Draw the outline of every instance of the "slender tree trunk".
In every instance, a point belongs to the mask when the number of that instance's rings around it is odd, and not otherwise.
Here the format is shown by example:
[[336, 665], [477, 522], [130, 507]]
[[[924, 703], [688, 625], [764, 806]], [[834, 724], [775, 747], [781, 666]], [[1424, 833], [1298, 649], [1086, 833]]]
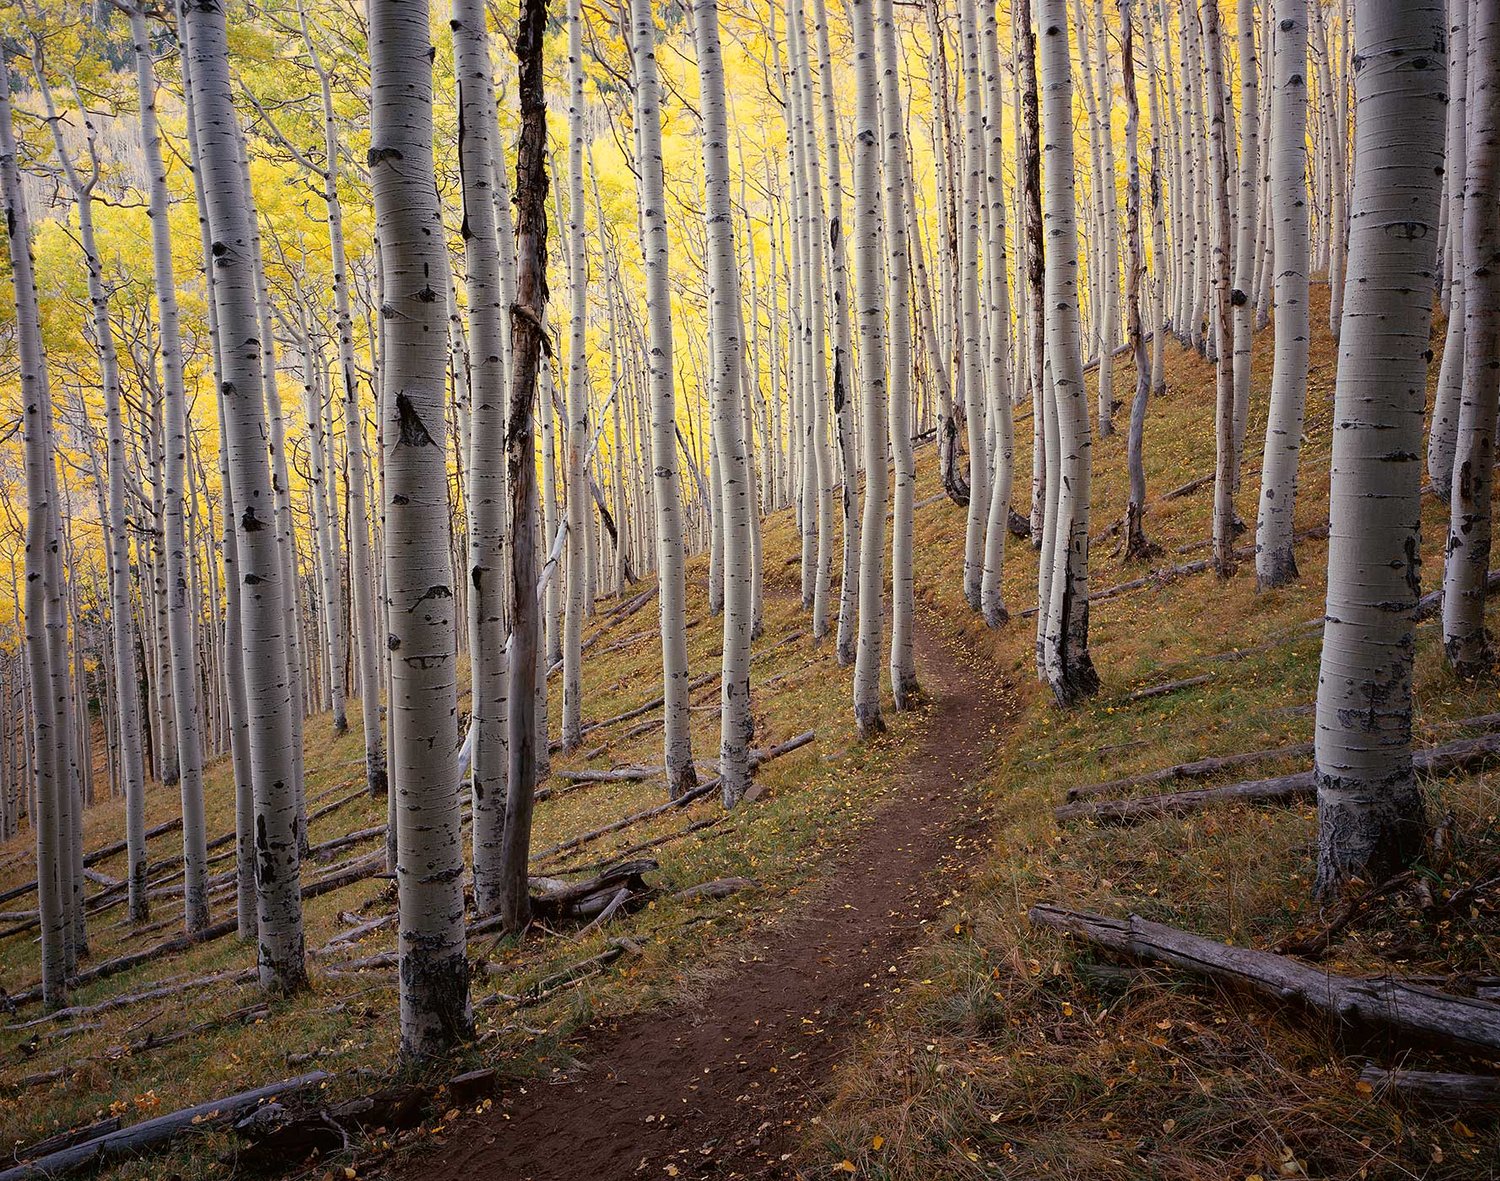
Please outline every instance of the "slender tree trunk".
[[1256, 46], [1254, 0], [1238, 0], [1237, 10], [1239, 63], [1241, 83], [1237, 231], [1232, 292], [1233, 344], [1235, 398], [1233, 428], [1235, 475], [1237, 483], [1249, 415], [1253, 337], [1254, 283], [1257, 260], [1255, 242], [1258, 219], [1257, 199], [1261, 174], [1259, 112], [1259, 65]]
[[1327, 610], [1318, 694], [1315, 757], [1319, 807], [1317, 891], [1325, 894], [1352, 876], [1377, 883], [1408, 863], [1421, 850], [1425, 810], [1411, 760], [1413, 615], [1419, 591], [1420, 444], [1442, 179], [1444, 106], [1447, 80], [1443, 59], [1442, 0], [1362, 0], [1356, 12], [1354, 53], [1358, 62], [1355, 167], [1359, 207], [1351, 222], [1350, 273], [1335, 394]]
[[1467, 163], [1463, 209], [1464, 368], [1442, 595], [1444, 647], [1450, 663], [1461, 676], [1479, 676], [1491, 667], [1492, 657], [1484, 625], [1485, 587], [1491, 556], [1491, 509], [1497, 404], [1495, 373], [1500, 367], [1500, 268], [1500, 153], [1500, 0], [1474, 0], [1469, 48]]
[[987, 380], [983, 343], [984, 326], [980, 286], [981, 258], [981, 223], [984, 201], [985, 153], [982, 130], [978, 0], [960, 0], [960, 25], [963, 49], [964, 114], [962, 227], [958, 281], [961, 288], [962, 348], [960, 370], [960, 386], [965, 407], [969, 453], [969, 495], [963, 570], [964, 596], [973, 610], [981, 611], [986, 527], [990, 500], [991, 467], [986, 428]]
[[1052, 415], [1056, 424], [1056, 467], [1049, 466], [1049, 508], [1053, 503], [1050, 549], [1044, 539], [1042, 559], [1047, 568], [1039, 601], [1045, 621], [1042, 641], [1045, 675], [1059, 704], [1066, 705], [1097, 692], [1100, 682], [1088, 651], [1088, 559], [1091, 470], [1091, 443], [1079, 321], [1072, 115], [1072, 85], [1065, 0], [1042, 0], [1039, 9], [1042, 108], [1044, 220], [1050, 241], [1045, 262], [1045, 304], [1047, 308], [1047, 360], [1051, 369]]
[[1145, 417], [1152, 388], [1152, 366], [1144, 339], [1141, 287], [1145, 264], [1141, 217], [1141, 187], [1138, 132], [1139, 104], [1135, 78], [1132, 0], [1120, 0], [1121, 58], [1126, 112], [1125, 145], [1127, 175], [1125, 301], [1127, 336], [1135, 365], [1136, 377], [1127, 440], [1128, 493], [1125, 520], [1124, 553], [1129, 560], [1146, 560], [1152, 551], [1144, 530], [1146, 486], [1143, 455]]
[[1273, 55], [1273, 129], [1270, 141], [1271, 201], [1275, 286], [1275, 350], [1262, 474], [1256, 550], [1257, 585], [1262, 590], [1288, 584], [1298, 577], [1293, 542], [1298, 465], [1306, 395], [1310, 328], [1308, 300], [1309, 241], [1306, 176], [1307, 52], [1306, 0], [1277, 0]]
[[441, 1052], [468, 1034], [470, 1024], [457, 763], [457, 697], [453, 573], [448, 542], [447, 447], [443, 373], [444, 305], [434, 282], [444, 267], [441, 219], [432, 172], [432, 66], [428, 4], [424, 1], [372, 0], [370, 7], [371, 86], [371, 179], [384, 279], [382, 305], [386, 310], [384, 437], [386, 573], [392, 668], [393, 762], [398, 798], [398, 888], [400, 920], [402, 1054], [416, 1059]]
[[260, 981], [267, 988], [290, 993], [306, 986], [300, 886], [300, 821], [293, 784], [302, 751], [292, 740], [295, 703], [290, 692], [282, 594], [283, 571], [274, 521], [274, 502], [265, 443], [267, 437], [254, 257], [250, 250], [250, 210], [244, 186], [242, 139], [231, 92], [225, 14], [217, 0], [183, 0], [179, 22], [186, 35], [204, 191], [208, 196], [209, 228], [214, 252], [212, 290], [224, 346], [222, 387], [232, 492], [236, 511], [236, 554], [241, 582], [242, 638], [254, 783]]

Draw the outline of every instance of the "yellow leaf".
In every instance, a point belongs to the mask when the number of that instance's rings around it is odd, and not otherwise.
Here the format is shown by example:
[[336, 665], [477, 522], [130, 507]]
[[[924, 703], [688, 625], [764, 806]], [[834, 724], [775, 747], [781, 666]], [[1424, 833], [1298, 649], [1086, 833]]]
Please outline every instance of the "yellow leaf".
[[875, 1135], [872, 1140], [872, 1148], [878, 1152], [883, 1146], [885, 1142], [885, 1138], [881, 1135]]
[[857, 1172], [856, 1166], [849, 1159], [845, 1159], [833, 1166], [833, 1171], [842, 1172], [853, 1175]]

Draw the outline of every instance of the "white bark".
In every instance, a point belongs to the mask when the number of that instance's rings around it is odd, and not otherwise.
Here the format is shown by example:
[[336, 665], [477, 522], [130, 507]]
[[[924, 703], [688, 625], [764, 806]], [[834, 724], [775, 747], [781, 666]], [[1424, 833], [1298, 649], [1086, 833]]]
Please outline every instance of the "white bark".
[[1276, 0], [1273, 54], [1273, 131], [1270, 140], [1271, 204], [1275, 286], [1275, 346], [1256, 538], [1257, 585], [1262, 589], [1284, 585], [1298, 577], [1293, 542], [1297, 472], [1306, 395], [1310, 327], [1308, 301], [1309, 240], [1306, 175], [1307, 55], [1307, 0]]
[[1420, 445], [1443, 165], [1444, 68], [1441, 0], [1362, 0], [1356, 14], [1355, 53], [1359, 66], [1356, 97], [1355, 190], [1359, 197], [1351, 222], [1348, 296], [1345, 307], [1334, 412], [1327, 611], [1317, 700], [1315, 756], [1319, 806], [1318, 889], [1325, 893], [1353, 875], [1380, 882], [1418, 853], [1424, 834], [1424, 804], [1414, 776], [1411, 756], [1413, 615], [1419, 591]]
[[588, 599], [587, 546], [586, 531], [589, 527], [588, 494], [584, 457], [588, 431], [588, 410], [586, 338], [588, 263], [585, 250], [584, 170], [584, 128], [581, 0], [568, 0], [568, 135], [568, 203], [566, 231], [570, 302], [568, 370], [566, 389], [566, 515], [568, 531], [562, 650], [563, 670], [563, 702], [561, 734], [564, 751], [575, 749], [581, 740], [581, 632]]
[[397, 796], [401, 1051], [418, 1058], [440, 1052], [467, 1035], [470, 1026], [457, 765], [457, 697], [453, 573], [448, 534], [443, 292], [434, 286], [445, 266], [441, 217], [433, 178], [432, 67], [428, 6], [425, 0], [373, 0], [369, 6], [372, 79], [370, 169], [384, 280], [382, 304], [386, 321], [384, 420], [386, 579], [390, 634], [393, 734], [391, 753]]
[[1240, 79], [1240, 150], [1238, 180], [1238, 200], [1232, 305], [1235, 402], [1233, 428], [1236, 482], [1239, 474], [1249, 414], [1253, 337], [1254, 283], [1257, 260], [1255, 246], [1258, 217], [1257, 199], [1261, 174], [1259, 113], [1259, 66], [1255, 33], [1254, 0], [1238, 0], [1237, 12]]

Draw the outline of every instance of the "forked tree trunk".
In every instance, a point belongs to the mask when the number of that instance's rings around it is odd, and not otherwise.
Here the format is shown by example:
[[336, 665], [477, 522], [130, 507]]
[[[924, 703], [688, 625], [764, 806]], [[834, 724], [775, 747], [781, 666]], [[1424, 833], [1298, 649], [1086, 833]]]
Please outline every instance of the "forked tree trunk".
[[448, 525], [443, 292], [436, 286], [447, 262], [439, 254], [446, 249], [433, 173], [432, 138], [432, 51], [427, 0], [371, 0], [370, 13], [371, 83], [370, 173], [384, 280], [382, 298], [386, 322], [384, 377], [385, 560], [391, 656], [392, 762], [398, 798], [397, 817], [401, 1048], [409, 1059], [437, 1055], [467, 1035], [471, 1026], [465, 936], [458, 769], [455, 602]]
[[213, 295], [224, 348], [222, 389], [232, 493], [236, 512], [236, 556], [241, 584], [243, 648], [238, 655], [244, 662], [255, 800], [259, 976], [265, 988], [291, 993], [306, 986], [300, 881], [299, 818], [293, 783], [302, 752], [292, 741], [293, 702], [289, 687], [281, 558], [274, 521], [275, 510], [266, 445], [267, 430], [249, 207], [244, 186], [243, 141], [231, 90], [225, 12], [217, 0], [182, 0], [180, 20], [191, 65], [191, 84], [212, 247]]
[[1263, 465], [1256, 544], [1257, 585], [1262, 590], [1284, 585], [1298, 577], [1293, 541], [1297, 473], [1306, 396], [1310, 326], [1308, 302], [1309, 243], [1306, 175], [1307, 55], [1307, 0], [1277, 0], [1272, 55], [1273, 87], [1270, 156], [1271, 229], [1274, 255], [1275, 319], [1274, 357]]
[[1425, 807], [1411, 765], [1413, 616], [1419, 591], [1420, 447], [1441, 191], [1446, 73], [1443, 58], [1443, 0], [1363, 0], [1356, 13], [1355, 59], [1359, 64], [1356, 97], [1355, 187], [1360, 203], [1351, 222], [1350, 273], [1335, 394], [1327, 608], [1317, 705], [1315, 752], [1319, 806], [1317, 891], [1324, 894], [1354, 875], [1376, 882], [1406, 865], [1421, 849]]

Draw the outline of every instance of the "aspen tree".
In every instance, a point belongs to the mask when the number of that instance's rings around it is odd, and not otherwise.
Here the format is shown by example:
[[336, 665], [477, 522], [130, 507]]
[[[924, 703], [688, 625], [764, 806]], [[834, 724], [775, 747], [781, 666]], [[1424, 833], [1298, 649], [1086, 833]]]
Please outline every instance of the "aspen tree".
[[1213, 555], [1216, 572], [1222, 580], [1232, 576], [1236, 566], [1233, 549], [1236, 523], [1233, 495], [1238, 464], [1234, 441], [1234, 421], [1236, 400], [1232, 326], [1232, 236], [1228, 187], [1230, 166], [1218, 0], [1200, 0], [1202, 50], [1207, 63], [1206, 103], [1210, 146], [1210, 171], [1214, 357], [1216, 362], [1215, 434], [1216, 450], [1213, 509]]
[[568, 205], [566, 229], [570, 306], [565, 422], [567, 553], [562, 649], [563, 671], [563, 703], [561, 734], [564, 751], [576, 748], [581, 740], [581, 632], [588, 601], [587, 546], [586, 531], [589, 519], [584, 452], [587, 446], [588, 414], [586, 335], [588, 264], [585, 248], [584, 169], [585, 113], [583, 103], [582, 20], [581, 0], [568, 0]]
[[1254, 283], [1256, 263], [1255, 239], [1258, 220], [1257, 199], [1261, 174], [1259, 112], [1259, 68], [1255, 32], [1254, 0], [1237, 0], [1237, 38], [1240, 75], [1240, 144], [1236, 238], [1233, 287], [1231, 292], [1235, 397], [1233, 427], [1236, 482], [1238, 478], [1249, 415], [1253, 339]]
[[203, 795], [201, 738], [198, 713], [198, 670], [190, 630], [184, 502], [187, 467], [186, 397], [175, 273], [171, 252], [168, 188], [156, 117], [156, 82], [144, 7], [137, 3], [129, 11], [135, 60], [141, 149], [148, 180], [154, 287], [161, 350], [164, 429], [163, 516], [167, 583], [166, 620], [183, 821], [184, 925], [190, 935], [208, 926], [206, 827]]
[[732, 229], [725, 92], [717, 0], [694, 0], [694, 33], [700, 79], [705, 186], [704, 212], [711, 324], [714, 433], [724, 473], [721, 510], [725, 540], [725, 599], [722, 664], [720, 777], [724, 806], [732, 807], [741, 801], [750, 781], [749, 747], [753, 724], [750, 713], [749, 649], [751, 618], [749, 515], [752, 510], [748, 460], [742, 433], [739, 374], [743, 354], [738, 315], [740, 296]]
[[30, 222], [19, 171], [10, 96], [8, 63], [0, 72], [0, 198], [3, 202], [16, 315], [17, 351], [21, 363], [22, 419], [26, 483], [25, 572], [25, 644], [31, 703], [30, 732], [34, 802], [28, 811], [35, 834], [43, 1001], [48, 1010], [66, 1005], [70, 919], [61, 863], [67, 854], [59, 803], [67, 788], [62, 742], [66, 732], [56, 708], [59, 687], [66, 679], [66, 665], [57, 659], [64, 650], [65, 621], [55, 564], [48, 559], [58, 546], [58, 507], [55, 494], [55, 461], [51, 447], [52, 409], [30, 240]]
[[1050, 547], [1044, 539], [1039, 606], [1041, 658], [1046, 678], [1059, 704], [1066, 705], [1097, 692], [1100, 683], [1088, 650], [1088, 562], [1091, 467], [1091, 447], [1079, 321], [1072, 118], [1072, 83], [1065, 0], [1042, 0], [1039, 5], [1043, 216], [1049, 245], [1045, 259], [1046, 357], [1051, 376], [1050, 417], [1055, 422], [1056, 444], [1048, 446], [1049, 457], [1057, 456], [1056, 470], [1049, 467]]
[[649, 337], [647, 359], [651, 412], [652, 491], [654, 500], [663, 670], [664, 753], [670, 798], [677, 798], [696, 785], [688, 700], [689, 669], [686, 642], [685, 574], [680, 480], [677, 459], [669, 241], [667, 233], [661, 127], [661, 102], [655, 50], [656, 32], [650, 0], [631, 0], [632, 40], [635, 70], [635, 117], [638, 140], [638, 188]]
[[1486, 673], [1493, 661], [1484, 624], [1485, 586], [1491, 555], [1491, 509], [1497, 404], [1496, 370], [1500, 368], [1500, 203], [1500, 1], [1474, 0], [1469, 38], [1467, 160], [1463, 202], [1464, 365], [1442, 595], [1444, 648], [1450, 663], [1462, 677]]
[[[886, 310], [889, 318], [888, 434], [893, 455], [895, 481], [892, 526], [891, 604], [892, 608], [890, 675], [896, 709], [903, 710], [914, 706], [917, 686], [913, 647], [914, 585], [912, 536], [916, 466], [912, 443], [911, 321], [908, 315], [911, 281], [908, 246], [917, 236], [908, 234], [909, 177], [900, 82], [900, 57], [892, 0], [876, 0], [875, 16], [880, 104], [885, 114], [883, 165], [885, 240], [887, 256]], [[868, 471], [885, 470], [884, 454], [876, 462], [867, 458]]]
[[[1033, 440], [1032, 498], [1030, 529], [1033, 548], [1042, 549], [1045, 535], [1044, 520], [1048, 488], [1046, 436], [1045, 358], [1046, 344], [1045, 246], [1041, 191], [1041, 147], [1036, 60], [1036, 38], [1031, 15], [1031, 0], [1017, 0], [1014, 18], [1018, 33], [1017, 51], [1021, 114], [1021, 126], [1016, 167], [1021, 210], [1021, 232], [1024, 243], [1026, 327], [1029, 334], [1023, 345], [1032, 400]], [[1045, 626], [1045, 610], [1038, 610], [1039, 629]]]
[[1272, 133], [1270, 138], [1271, 208], [1275, 287], [1275, 345], [1257, 527], [1256, 554], [1257, 585], [1262, 590], [1287, 584], [1298, 576], [1293, 546], [1293, 519], [1307, 382], [1310, 323], [1308, 300], [1309, 241], [1306, 176], [1307, 52], [1306, 0], [1276, 0], [1273, 63]]
[[1146, 489], [1143, 454], [1145, 416], [1152, 388], [1152, 368], [1144, 338], [1141, 284], [1146, 271], [1141, 222], [1141, 187], [1138, 131], [1140, 110], [1135, 78], [1132, 0], [1120, 0], [1121, 62], [1126, 113], [1125, 148], [1127, 170], [1125, 300], [1127, 337], [1136, 369], [1136, 383], [1132, 401], [1127, 441], [1128, 493], [1125, 520], [1124, 554], [1131, 559], [1146, 559], [1152, 551], [1144, 531]]
[[547, 339], [544, 321], [547, 299], [547, 238], [546, 99], [543, 72], [543, 46], [547, 17], [546, 0], [523, 0], [515, 46], [518, 68], [518, 98], [521, 116], [515, 192], [517, 265], [516, 298], [510, 309], [511, 347], [510, 394], [506, 417], [506, 466], [510, 498], [512, 634], [508, 674], [508, 744], [510, 758], [502, 855], [502, 891], [499, 909], [508, 931], [522, 932], [530, 921], [529, 868], [532, 813], [539, 758], [547, 746], [545, 729], [537, 735], [537, 689], [546, 687], [537, 662], [544, 645], [542, 610], [536, 590], [539, 574], [536, 529], [541, 510], [538, 502], [535, 417], [539, 366]]
[[452, 556], [447, 541], [447, 439], [443, 374], [443, 301], [434, 285], [444, 267], [440, 209], [433, 180], [431, 47], [428, 3], [374, 0], [370, 4], [371, 98], [371, 180], [384, 280], [382, 302], [386, 327], [384, 406], [385, 566], [390, 633], [393, 739], [390, 751], [398, 796], [397, 811], [401, 1045], [404, 1056], [419, 1058], [440, 1052], [467, 1035], [470, 1025], [457, 768], [457, 690]]
[[1349, 286], [1344, 312], [1334, 410], [1327, 610], [1317, 698], [1315, 756], [1319, 811], [1317, 893], [1325, 894], [1353, 876], [1378, 883], [1418, 854], [1424, 834], [1424, 804], [1411, 766], [1413, 615], [1419, 591], [1420, 450], [1443, 159], [1443, 116], [1447, 80], [1443, 57], [1442, 0], [1361, 0], [1355, 15], [1356, 104], [1355, 189], [1359, 199], [1350, 221]]
[[[879, 102], [872, 0], [850, 0], [849, 11], [856, 87], [853, 162], [855, 308], [859, 331], [859, 381], [866, 488], [859, 568], [859, 640], [854, 683], [854, 708], [859, 734], [867, 738], [885, 730], [880, 701], [880, 670], [882, 651], [886, 503], [888, 483], [886, 453], [888, 401], [885, 340], [885, 293], [882, 285]], [[904, 327], [908, 322], [905, 302], [892, 310]]]
[[471, 831], [475, 905], [479, 915], [492, 915], [500, 905], [502, 852], [508, 766], [506, 672], [504, 648], [505, 581], [500, 576], [504, 535], [504, 414], [506, 405], [504, 329], [506, 316], [494, 190], [495, 173], [503, 170], [485, 9], [480, 0], [454, 0], [451, 23], [459, 101], [459, 155], [471, 369], [469, 386], [471, 444], [468, 486], [472, 536], [469, 547], [473, 726]]
[[182, 0], [179, 25], [186, 35], [203, 188], [207, 196], [213, 279], [211, 286], [222, 338], [222, 400], [236, 518], [236, 558], [241, 581], [242, 639], [255, 800], [259, 978], [265, 988], [291, 993], [307, 985], [300, 890], [300, 819], [293, 785], [302, 750], [292, 742], [295, 702], [290, 691], [282, 591], [284, 573], [274, 521], [275, 508], [265, 441], [268, 432], [264, 399], [255, 257], [251, 250], [250, 209], [244, 185], [243, 142], [231, 91], [225, 12], [218, 0]]

